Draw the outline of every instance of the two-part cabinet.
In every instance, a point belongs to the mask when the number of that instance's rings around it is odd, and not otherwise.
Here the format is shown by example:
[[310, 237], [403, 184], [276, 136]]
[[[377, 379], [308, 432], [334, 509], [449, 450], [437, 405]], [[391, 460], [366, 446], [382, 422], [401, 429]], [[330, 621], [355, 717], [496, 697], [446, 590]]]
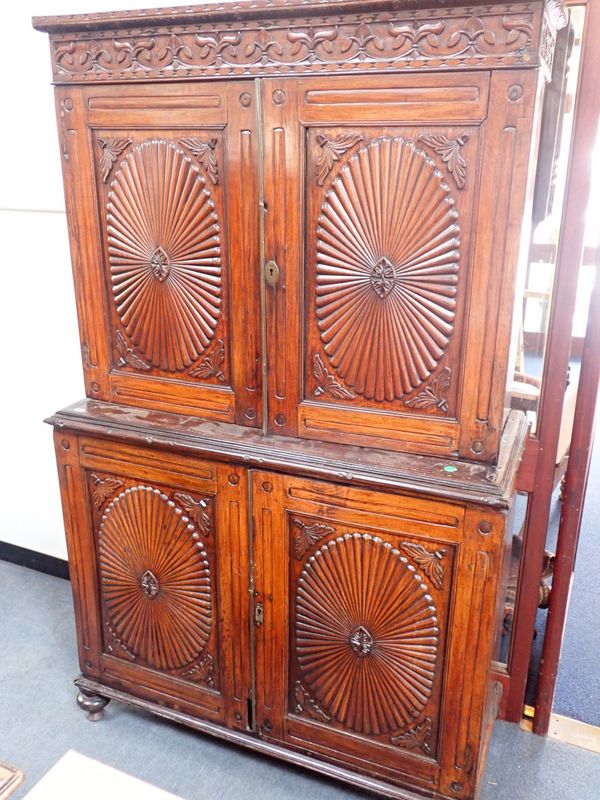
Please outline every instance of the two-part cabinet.
[[537, 136], [537, 112], [562, 11], [542, 2], [499, 6], [351, 0], [295, 3], [244, 0], [219, 5], [35, 19], [35, 26], [49, 32], [84, 375], [87, 399], [52, 416], [75, 602], [80, 664], [79, 703], [94, 719], [110, 698], [135, 704], [198, 729], [395, 798], [474, 798], [500, 693], [489, 667], [498, 653], [512, 498], [527, 426], [521, 414], [505, 410], [505, 383], [511, 360], [512, 309]]

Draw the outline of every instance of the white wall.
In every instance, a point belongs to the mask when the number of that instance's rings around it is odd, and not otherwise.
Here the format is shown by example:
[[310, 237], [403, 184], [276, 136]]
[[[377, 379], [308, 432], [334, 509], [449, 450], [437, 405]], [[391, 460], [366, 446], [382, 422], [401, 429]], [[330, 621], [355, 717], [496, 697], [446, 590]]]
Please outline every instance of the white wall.
[[0, 540], [62, 558], [67, 557], [50, 427], [43, 424], [44, 417], [84, 396], [64, 205], [58, 140], [56, 128], [47, 35], [31, 29], [31, 16], [89, 12], [140, 7], [139, 0], [127, 4], [122, 0], [21, 0], [3, 6], [4, 29], [11, 34], [3, 39], [3, 68], [0, 78], [0, 98], [3, 118], [0, 130], [0, 338], [3, 356], [0, 401], [2, 452], [0, 474], [3, 500], [0, 513]]

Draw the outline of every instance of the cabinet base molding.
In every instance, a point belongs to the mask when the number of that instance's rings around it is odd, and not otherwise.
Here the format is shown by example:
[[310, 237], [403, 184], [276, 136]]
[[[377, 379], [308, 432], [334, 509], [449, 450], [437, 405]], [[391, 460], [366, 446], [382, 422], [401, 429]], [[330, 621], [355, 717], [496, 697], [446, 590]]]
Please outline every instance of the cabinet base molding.
[[74, 682], [81, 694], [92, 695], [106, 700], [105, 705], [112, 699], [146, 711], [166, 719], [185, 725], [198, 731], [246, 748], [310, 770], [322, 776], [341, 781], [358, 788], [397, 800], [423, 800], [424, 797], [442, 800], [449, 796], [430, 792], [416, 793], [315, 758], [262, 740], [253, 734], [229, 729], [182, 712], [135, 696], [80, 675]]

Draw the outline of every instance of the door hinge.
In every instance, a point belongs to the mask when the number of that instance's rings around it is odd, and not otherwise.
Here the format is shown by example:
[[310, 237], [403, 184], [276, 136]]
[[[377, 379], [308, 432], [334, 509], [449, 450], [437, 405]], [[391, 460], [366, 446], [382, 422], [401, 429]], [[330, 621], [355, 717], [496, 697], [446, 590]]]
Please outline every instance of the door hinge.
[[255, 606], [254, 617], [256, 626], [260, 626], [264, 621], [264, 605], [258, 602]]

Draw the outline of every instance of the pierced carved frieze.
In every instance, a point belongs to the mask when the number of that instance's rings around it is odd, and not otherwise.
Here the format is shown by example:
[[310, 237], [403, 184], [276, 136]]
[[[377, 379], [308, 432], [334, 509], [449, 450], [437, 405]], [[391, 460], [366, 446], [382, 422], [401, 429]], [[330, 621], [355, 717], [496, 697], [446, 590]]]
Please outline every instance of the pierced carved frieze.
[[174, 500], [179, 503], [189, 518], [206, 536], [210, 535], [211, 529], [210, 500], [206, 498], [195, 499], [192, 495], [181, 492], [177, 492], [173, 494]]
[[458, 215], [452, 195], [434, 161], [411, 141], [400, 137], [381, 136], [353, 153], [335, 177], [324, 197], [317, 228], [316, 285], [316, 317], [322, 345], [336, 378], [329, 377], [328, 367], [315, 357], [314, 369], [319, 385], [315, 395], [325, 392], [341, 378], [349, 389], [369, 400], [390, 402], [404, 397], [428, 380], [446, 351], [454, 328], [460, 250]]
[[225, 358], [225, 351], [223, 339], [218, 339], [215, 345], [202, 359], [198, 365], [189, 371], [189, 376], [200, 378], [206, 378], [215, 377], [219, 382], [226, 383], [226, 377], [222, 368]]
[[197, 137], [187, 137], [180, 140], [180, 144], [189, 149], [202, 167], [207, 173], [213, 184], [217, 184], [219, 179], [218, 161], [215, 153], [215, 149], [217, 144], [217, 139], [213, 137], [206, 141], [204, 141]]
[[348, 730], [365, 735], [391, 735], [413, 723], [431, 697], [438, 659], [439, 633], [436, 607], [416, 570], [399, 551], [380, 538], [368, 534], [348, 533], [326, 543], [307, 561], [297, 581], [295, 613], [295, 649], [303, 685], [324, 712]]
[[93, 473], [89, 475], [92, 486], [92, 501], [98, 509], [102, 507], [108, 498], [112, 496], [123, 484], [123, 481], [111, 476], [103, 476]]
[[339, 161], [346, 152], [363, 140], [362, 134], [346, 133], [341, 133], [332, 140], [323, 134], [317, 134], [316, 141], [321, 149], [320, 153], [316, 161], [316, 174], [318, 186], [322, 186], [327, 176], [333, 167], [335, 163]]
[[169, 671], [186, 668], [201, 657], [210, 637], [213, 623], [211, 573], [208, 557], [196, 528], [175, 504], [162, 491], [146, 486], [136, 486], [123, 491], [107, 506], [101, 521], [97, 538], [99, 569], [102, 599], [108, 623], [121, 647], [153, 668]]
[[416, 723], [410, 727], [390, 737], [390, 742], [395, 745], [411, 750], [420, 749], [427, 755], [431, 755], [431, 737], [432, 731], [431, 720], [428, 716], [421, 721]]
[[114, 164], [122, 153], [133, 141], [128, 138], [121, 138], [105, 139], [99, 138], [98, 143], [101, 149], [101, 153], [99, 163], [99, 171], [103, 182], [106, 182]]
[[140, 31], [116, 31], [93, 35], [82, 33], [55, 39], [51, 45], [55, 81], [62, 82], [103, 80], [160, 79], [268, 74], [284, 67], [289, 75], [316, 69], [339, 72], [383, 68], [414, 70], [448, 68], [452, 69], [537, 64], [538, 35], [534, 31], [535, 11], [526, 3], [493, 7], [443, 9], [433, 18], [413, 12], [347, 15], [315, 20], [299, 19], [267, 20], [259, 24], [252, 23], [174, 26], [168, 31], [152, 34]]
[[296, 529], [293, 536], [294, 554], [297, 559], [301, 559], [304, 554], [317, 542], [325, 536], [334, 532], [334, 527], [321, 523], [314, 523], [308, 524], [298, 519], [294, 519], [293, 523]]
[[435, 588], [442, 589], [444, 582], [444, 573], [442, 563], [446, 550], [442, 549], [431, 551], [421, 545], [410, 542], [401, 542], [400, 549], [408, 555], [417, 565], [431, 582]]
[[153, 139], [137, 145], [122, 159], [110, 185], [107, 206], [108, 253], [111, 273], [112, 293], [117, 315], [135, 351], [147, 367], [135, 362], [129, 348], [119, 354], [124, 362], [137, 368], [153, 367], [172, 372], [181, 371], [191, 366], [206, 349], [215, 333], [221, 311], [222, 277], [220, 227], [213, 200], [200, 170], [179, 146], [160, 139]]
[[466, 144], [469, 138], [468, 134], [462, 134], [455, 139], [450, 139], [444, 135], [440, 134], [436, 135], [422, 135], [418, 137], [416, 141], [423, 144], [432, 150], [435, 154], [439, 156], [459, 189], [463, 189], [466, 183], [466, 175], [467, 163], [461, 152], [461, 148]]
[[446, 414], [449, 410], [448, 401], [446, 396], [451, 384], [451, 369], [448, 367], [444, 367], [438, 376], [432, 380], [430, 384], [413, 397], [406, 400], [405, 405], [409, 407], [424, 410], [435, 410]]
[[317, 382], [317, 385], [314, 391], [314, 396], [317, 397], [328, 395], [337, 399], [354, 399], [354, 394], [343, 386], [326, 368], [320, 355], [316, 353], [313, 359], [313, 374]]

